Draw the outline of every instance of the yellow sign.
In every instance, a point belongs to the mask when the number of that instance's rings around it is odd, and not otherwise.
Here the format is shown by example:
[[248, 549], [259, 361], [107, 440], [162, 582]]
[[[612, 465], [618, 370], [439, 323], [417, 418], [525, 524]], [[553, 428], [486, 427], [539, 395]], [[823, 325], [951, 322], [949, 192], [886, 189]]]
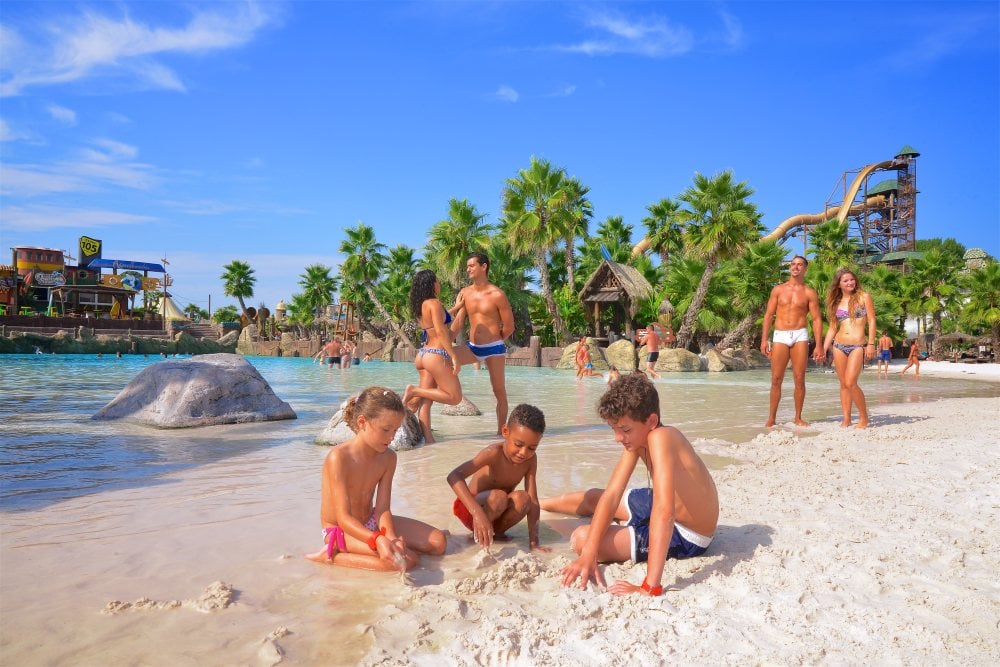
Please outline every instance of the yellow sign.
[[93, 239], [88, 236], [80, 236], [80, 253], [85, 257], [101, 254], [101, 241], [98, 239]]

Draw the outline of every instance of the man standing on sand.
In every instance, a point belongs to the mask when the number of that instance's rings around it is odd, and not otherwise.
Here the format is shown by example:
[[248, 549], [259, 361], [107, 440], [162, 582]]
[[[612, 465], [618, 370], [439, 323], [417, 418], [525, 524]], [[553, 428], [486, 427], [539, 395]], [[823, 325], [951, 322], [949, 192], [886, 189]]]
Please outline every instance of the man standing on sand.
[[655, 370], [655, 364], [658, 360], [660, 344], [660, 340], [656, 330], [653, 324], [649, 324], [646, 329], [647, 333], [645, 340], [645, 344], [647, 348], [647, 363], [645, 372], [649, 374], [650, 378], [660, 378], [659, 374]]
[[506, 340], [514, 331], [514, 318], [510, 304], [504, 292], [488, 281], [489, 259], [485, 253], [475, 252], [468, 255], [466, 265], [466, 273], [472, 284], [462, 289], [456, 300], [465, 306], [459, 311], [451, 325], [451, 329], [455, 334], [462, 331], [466, 315], [469, 319], [469, 343], [455, 347], [462, 365], [484, 361], [489, 372], [492, 389], [496, 398], [497, 434], [501, 436], [501, 429], [507, 422], [508, 404], [505, 384]]
[[891, 359], [892, 340], [884, 330], [878, 340], [878, 363], [877, 368], [879, 377], [883, 375], [887, 378]]
[[[826, 355], [822, 343], [822, 319], [817, 293], [803, 281], [809, 263], [804, 257], [796, 255], [789, 264], [789, 280], [772, 288], [765, 312], [760, 345], [761, 352], [769, 356], [771, 363], [771, 380], [769, 414], [765, 427], [774, 427], [777, 410], [781, 397], [782, 385], [789, 358], [792, 363], [794, 386], [795, 424], [799, 426], [810, 426], [802, 417], [802, 411], [805, 395], [805, 374], [808, 362], [809, 337], [806, 327], [808, 314], [812, 321], [813, 335], [817, 341], [813, 356], [816, 363], [822, 363]], [[774, 323], [773, 341], [768, 343], [768, 335]]]

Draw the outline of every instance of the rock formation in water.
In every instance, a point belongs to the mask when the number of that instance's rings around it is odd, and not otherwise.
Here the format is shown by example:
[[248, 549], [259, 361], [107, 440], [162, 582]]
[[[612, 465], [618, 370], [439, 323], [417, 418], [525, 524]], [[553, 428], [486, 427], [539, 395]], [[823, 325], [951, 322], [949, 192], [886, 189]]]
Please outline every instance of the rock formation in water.
[[[355, 434], [344, 420], [343, 413], [347, 402], [344, 401], [324, 429], [315, 440], [315, 444], [322, 445], [339, 445], [351, 439]], [[416, 447], [423, 442], [423, 431], [417, 418], [413, 413], [406, 411], [406, 417], [390, 443], [390, 448], [396, 451], [411, 449]]]
[[168, 360], [149, 366], [142, 371], [107, 405], [92, 417], [98, 420], [119, 420], [163, 428], [173, 428], [294, 419], [297, 415], [287, 403], [279, 399], [254, 366], [237, 354], [209, 354], [181, 360]]

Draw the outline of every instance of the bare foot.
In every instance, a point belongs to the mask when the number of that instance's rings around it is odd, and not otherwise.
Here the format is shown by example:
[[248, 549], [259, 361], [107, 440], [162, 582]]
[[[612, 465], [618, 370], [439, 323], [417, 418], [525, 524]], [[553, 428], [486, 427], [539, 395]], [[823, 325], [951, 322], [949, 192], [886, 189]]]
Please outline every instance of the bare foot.
[[333, 561], [328, 557], [327, 548], [322, 550], [311, 554], [304, 554], [305, 558], [312, 561], [322, 563], [330, 563]]
[[808, 427], [812, 425], [808, 422], [800, 418], [798, 418], [794, 420], [794, 424], [801, 427]]
[[850, 421], [849, 420], [845, 420], [840, 423], [840, 426], [843, 428], [849, 427], [852, 425]]
[[868, 424], [868, 420], [859, 420], [859, 421], [855, 427], [855, 428], [859, 429], [863, 429], [867, 428]]
[[775, 421], [774, 419], [770, 419], [764, 424], [765, 428], [773, 428], [775, 425]]

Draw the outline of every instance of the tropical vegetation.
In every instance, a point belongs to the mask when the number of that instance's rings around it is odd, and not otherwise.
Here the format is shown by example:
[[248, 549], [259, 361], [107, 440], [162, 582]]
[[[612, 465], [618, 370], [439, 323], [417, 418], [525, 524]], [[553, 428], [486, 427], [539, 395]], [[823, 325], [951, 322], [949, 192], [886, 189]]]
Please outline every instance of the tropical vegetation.
[[[507, 293], [516, 318], [515, 344], [525, 345], [531, 335], [539, 335], [544, 346], [565, 345], [576, 336], [594, 331], [593, 315], [580, 301], [580, 290], [605, 260], [633, 266], [650, 284], [654, 296], [639, 304], [636, 319], [629, 322], [623, 308], [601, 308], [601, 331], [614, 326], [640, 327], [670, 311], [676, 328], [677, 346], [699, 351], [710, 345], [751, 348], [760, 335], [761, 320], [771, 287], [783, 280], [791, 249], [774, 242], [760, 242], [764, 227], [751, 185], [725, 170], [709, 177], [696, 172], [690, 184], [675, 193], [663, 193], [645, 206], [646, 216], [632, 222], [612, 211], [591, 230], [595, 207], [590, 186], [550, 161], [534, 157], [501, 184], [497, 223], [468, 199], [453, 197], [444, 205], [442, 218], [430, 224], [424, 246], [384, 245], [374, 228], [362, 222], [344, 229], [344, 239], [333, 249], [343, 256], [337, 271], [322, 263], [305, 267], [298, 283], [302, 290], [287, 301], [287, 325], [307, 335], [330, 326], [326, 307], [339, 301], [355, 304], [362, 329], [384, 339], [413, 340], [414, 330], [408, 295], [413, 274], [422, 267], [436, 270], [442, 286], [441, 300], [450, 304], [465, 282], [464, 265], [469, 253], [480, 251], [491, 257], [489, 279]], [[806, 281], [819, 291], [822, 300], [838, 267], [853, 267], [875, 301], [878, 327], [900, 343], [915, 321], [920, 332], [939, 336], [959, 330], [972, 336], [1000, 336], [1000, 268], [992, 257], [979, 266], [966, 267], [966, 248], [953, 239], [923, 239], [901, 266], [866, 265], [859, 239], [852, 236], [851, 223], [833, 220], [809, 229], [806, 253], [810, 263]], [[223, 267], [224, 291], [246, 311], [245, 300], [253, 296], [256, 279], [249, 263], [235, 260]]]

